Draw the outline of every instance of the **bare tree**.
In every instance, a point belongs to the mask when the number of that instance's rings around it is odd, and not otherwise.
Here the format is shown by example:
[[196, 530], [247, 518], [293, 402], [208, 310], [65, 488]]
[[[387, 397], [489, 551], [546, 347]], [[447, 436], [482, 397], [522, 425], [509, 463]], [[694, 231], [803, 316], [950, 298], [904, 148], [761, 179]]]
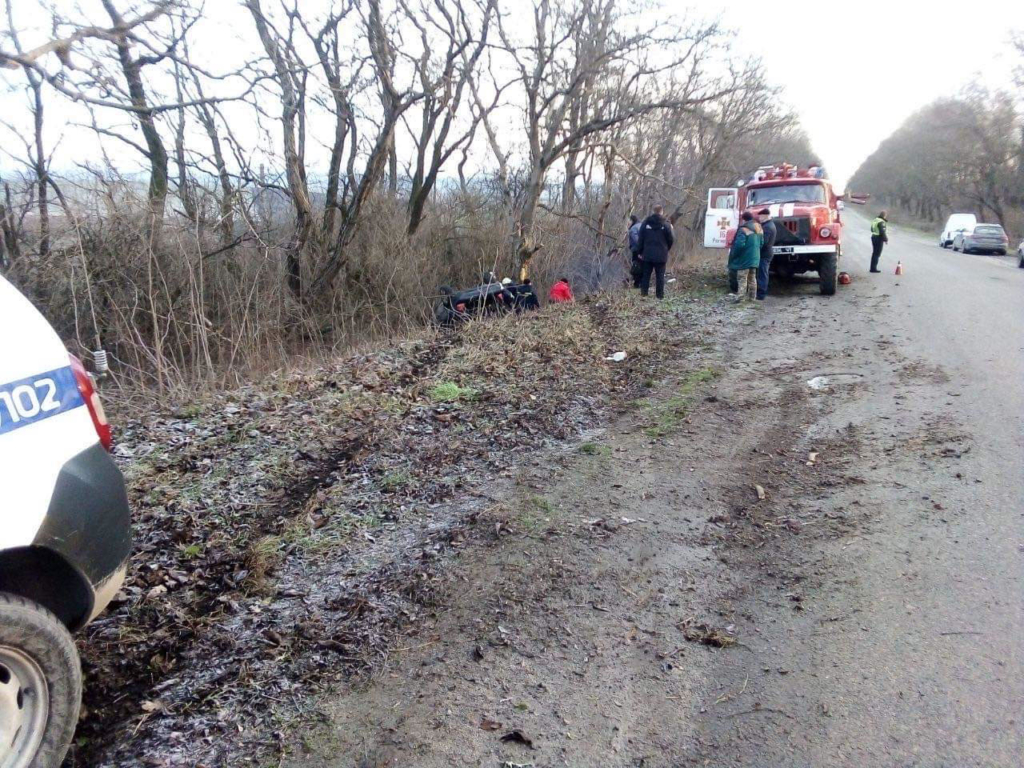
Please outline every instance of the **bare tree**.
[[[536, 215], [550, 168], [568, 153], [578, 152], [584, 141], [616, 125], [665, 109], [692, 110], [721, 96], [726, 91], [704, 78], [702, 69], [708, 44], [718, 33], [716, 25], [703, 25], [666, 35], [654, 28], [622, 33], [625, 22], [615, 0], [577, 0], [569, 4], [550, 0], [535, 0], [532, 9], [532, 35], [529, 42], [521, 45], [514, 40], [501, 16], [497, 27], [506, 52], [512, 57], [525, 109], [525, 127], [528, 145], [528, 178], [515, 225], [515, 250], [522, 277], [527, 275], [530, 260], [543, 245], [536, 239]], [[655, 51], [669, 50], [672, 55], [653, 64]], [[662, 87], [657, 80], [671, 72], [671, 87]], [[596, 99], [596, 90], [605, 95]]]
[[[426, 2], [414, 10], [403, 0], [402, 5], [407, 20], [421, 33], [422, 53], [415, 63], [423, 98], [420, 103], [421, 120], [417, 130], [410, 129], [416, 149], [408, 201], [408, 235], [414, 235], [422, 222], [426, 203], [437, 181], [438, 174], [453, 154], [468, 143], [474, 136], [480, 113], [473, 115], [466, 129], [453, 139], [449, 138], [463, 102], [464, 93], [486, 47], [491, 20], [496, 8], [496, 0], [488, 0], [481, 11], [482, 19], [474, 20], [466, 12], [462, 3], [433, 0], [435, 18]], [[433, 47], [428, 25], [440, 31], [445, 43], [442, 64], [436, 74], [430, 64]]]
[[[44, 118], [43, 82], [39, 72], [27, 64], [22, 64], [28, 87], [30, 98], [30, 109], [33, 125], [33, 132], [31, 142], [26, 142], [26, 148], [36, 187], [36, 201], [39, 219], [39, 232], [38, 251], [44, 257], [49, 253], [50, 243], [48, 160], [43, 138]], [[6, 14], [9, 36], [19, 57], [25, 61], [31, 61], [22, 47], [14, 17], [12, 0], [6, 0]], [[19, 66], [12, 62], [10, 66]]]

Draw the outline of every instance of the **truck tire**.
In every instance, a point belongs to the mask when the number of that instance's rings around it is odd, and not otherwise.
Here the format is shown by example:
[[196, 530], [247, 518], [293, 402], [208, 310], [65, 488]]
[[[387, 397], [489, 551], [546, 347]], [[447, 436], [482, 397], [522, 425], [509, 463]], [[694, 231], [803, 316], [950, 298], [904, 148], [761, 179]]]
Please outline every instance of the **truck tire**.
[[57, 768], [68, 751], [78, 719], [82, 684], [80, 662], [70, 633], [52, 613], [30, 600], [0, 592], [0, 765], [4, 768]]
[[820, 294], [830, 296], [836, 293], [838, 282], [838, 265], [839, 253], [824, 254], [819, 260], [818, 269], [819, 274]]

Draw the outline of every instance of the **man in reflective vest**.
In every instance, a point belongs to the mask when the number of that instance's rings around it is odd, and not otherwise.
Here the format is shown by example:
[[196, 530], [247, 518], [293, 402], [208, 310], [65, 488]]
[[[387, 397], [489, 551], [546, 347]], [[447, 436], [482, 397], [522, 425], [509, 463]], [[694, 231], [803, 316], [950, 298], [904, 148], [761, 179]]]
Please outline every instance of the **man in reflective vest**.
[[878, 268], [878, 263], [883, 249], [883, 245], [888, 242], [887, 231], [887, 211], [883, 210], [879, 214], [871, 223], [871, 233], [872, 251], [870, 272], [875, 273], [881, 272]]

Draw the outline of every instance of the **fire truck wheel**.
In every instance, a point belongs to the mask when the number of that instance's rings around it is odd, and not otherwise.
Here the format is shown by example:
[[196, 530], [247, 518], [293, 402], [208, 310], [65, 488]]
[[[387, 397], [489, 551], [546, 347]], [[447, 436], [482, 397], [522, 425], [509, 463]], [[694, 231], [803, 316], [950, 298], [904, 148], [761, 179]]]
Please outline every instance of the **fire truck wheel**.
[[838, 281], [838, 254], [827, 254], [822, 256], [819, 262], [819, 269], [820, 291], [822, 295], [830, 296], [836, 293]]

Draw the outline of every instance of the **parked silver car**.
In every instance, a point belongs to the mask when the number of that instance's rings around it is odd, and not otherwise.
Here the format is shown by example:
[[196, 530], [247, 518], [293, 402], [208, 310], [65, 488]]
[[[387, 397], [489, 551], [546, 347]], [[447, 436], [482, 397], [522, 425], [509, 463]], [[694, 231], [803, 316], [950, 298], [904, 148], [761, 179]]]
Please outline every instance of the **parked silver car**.
[[977, 224], [971, 229], [958, 232], [953, 243], [953, 251], [961, 251], [965, 253], [982, 252], [996, 253], [1000, 255], [1007, 255], [1009, 248], [1009, 238], [1000, 224]]

